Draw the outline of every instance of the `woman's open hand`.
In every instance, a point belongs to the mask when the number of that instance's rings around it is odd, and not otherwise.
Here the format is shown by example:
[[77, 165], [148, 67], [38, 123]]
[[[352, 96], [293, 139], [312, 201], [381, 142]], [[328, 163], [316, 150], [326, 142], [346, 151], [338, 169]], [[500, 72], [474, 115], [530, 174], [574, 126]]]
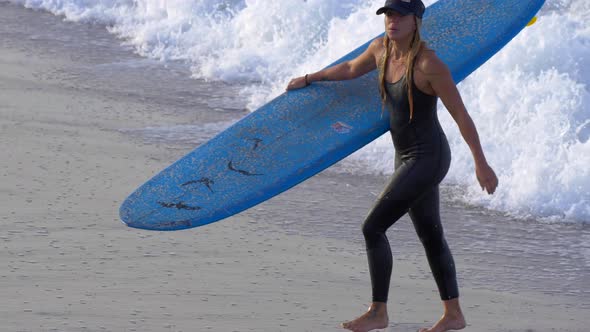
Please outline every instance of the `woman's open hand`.
[[482, 189], [482, 190], [486, 190], [488, 194], [493, 194], [495, 191], [498, 184], [498, 179], [495, 173], [491, 167], [486, 163], [481, 163], [480, 165], [476, 164], [476, 176], [479, 183]]
[[293, 79], [290, 81], [286, 89], [287, 91], [290, 90], [298, 89], [308, 86], [306, 85], [310, 85], [306, 82], [305, 76], [301, 76]]

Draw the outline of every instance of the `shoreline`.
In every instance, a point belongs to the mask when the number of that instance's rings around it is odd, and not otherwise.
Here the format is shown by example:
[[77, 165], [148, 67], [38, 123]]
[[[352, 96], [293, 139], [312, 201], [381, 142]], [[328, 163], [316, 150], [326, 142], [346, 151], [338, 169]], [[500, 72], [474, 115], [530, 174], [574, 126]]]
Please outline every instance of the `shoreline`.
[[[15, 33], [0, 43], [0, 133], [2, 149], [1, 219], [5, 228], [0, 234], [0, 264], [7, 267], [0, 275], [0, 295], [5, 300], [0, 309], [0, 331], [342, 331], [338, 324], [362, 314], [370, 299], [370, 281], [359, 224], [380, 188], [381, 177], [353, 177], [325, 171], [291, 190], [232, 218], [203, 227], [174, 233], [139, 231], [125, 227], [118, 221], [118, 206], [129, 192], [187, 151], [167, 144], [148, 144], [117, 131], [121, 128], [142, 128], [154, 123], [173, 125], [210, 119], [206, 112], [190, 112], [201, 106], [187, 95], [179, 102], [174, 102], [183, 92], [165, 93], [166, 101], [158, 100], [160, 84], [144, 81], [145, 75], [159, 71], [158, 66], [124, 51], [93, 57], [97, 49], [86, 49], [82, 40], [72, 51], [50, 41], [18, 40]], [[444, 202], [445, 227], [459, 268], [461, 300], [469, 324], [466, 331], [586, 331], [588, 289], [567, 297], [549, 288], [535, 289], [538, 276], [545, 274], [549, 284], [567, 282], [569, 270], [554, 274], [564, 262], [548, 254], [534, 256], [535, 242], [549, 241], [548, 226], [508, 222], [503, 230], [489, 223], [495, 217]], [[391, 233], [395, 258], [391, 289], [390, 331], [411, 331], [430, 326], [441, 314], [440, 300], [418, 241], [406, 216]], [[60, 18], [0, 3], [0, 22], [16, 25], [38, 19], [72, 34], [82, 25], [61, 22]], [[99, 64], [134, 60], [146, 66], [91, 77]], [[499, 278], [498, 284], [513, 283], [529, 289], [497, 291], [485, 284]], [[575, 238], [576, 228], [556, 227], [557, 234]], [[110, 39], [115, 46], [101, 45], [99, 51], [116, 49], [117, 41], [104, 32], [103, 44]], [[221, 110], [214, 120], [232, 118], [237, 113]], [[187, 79], [187, 91], [207, 86]], [[531, 277], [531, 281], [514, 272], [524, 268]], [[521, 236], [525, 247], [509, 244]], [[497, 254], [507, 248], [517, 250], [504, 256]], [[108, 82], [109, 75], [115, 75], [119, 81]], [[92, 41], [94, 31], [84, 31]], [[500, 276], [485, 275], [495, 269]], [[172, 109], [161, 110], [169, 102]], [[124, 80], [135, 69], [137, 74]], [[587, 229], [578, 235], [589, 236]]]

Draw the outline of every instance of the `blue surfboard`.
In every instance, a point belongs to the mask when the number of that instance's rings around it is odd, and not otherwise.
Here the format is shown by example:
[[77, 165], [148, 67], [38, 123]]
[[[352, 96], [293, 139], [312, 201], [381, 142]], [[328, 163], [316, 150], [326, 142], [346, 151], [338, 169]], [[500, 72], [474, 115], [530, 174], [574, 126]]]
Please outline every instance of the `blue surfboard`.
[[[334, 164], [388, 131], [389, 120], [386, 112], [382, 114], [377, 82], [377, 71], [356, 79], [347, 81], [314, 83], [309, 87], [284, 93], [236, 123], [206, 143], [200, 146], [149, 180], [129, 196], [120, 208], [120, 219], [130, 227], [152, 230], [178, 230], [205, 225], [238, 213], [283, 192]], [[422, 34], [428, 44], [449, 67], [457, 84], [486, 61], [522, 30], [543, 5], [544, 0], [442, 0], [427, 8], [423, 21]], [[367, 48], [371, 40], [331, 65], [357, 57]]]

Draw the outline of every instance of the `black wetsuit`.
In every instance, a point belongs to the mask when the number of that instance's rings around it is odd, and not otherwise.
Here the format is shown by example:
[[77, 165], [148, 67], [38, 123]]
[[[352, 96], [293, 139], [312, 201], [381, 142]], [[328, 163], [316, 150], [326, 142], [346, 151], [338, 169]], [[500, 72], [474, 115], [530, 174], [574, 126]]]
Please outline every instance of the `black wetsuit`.
[[423, 93], [414, 84], [412, 89], [414, 108], [412, 120], [409, 115], [409, 105], [405, 76], [396, 83], [386, 83], [389, 100], [387, 104], [390, 114], [390, 129], [395, 149], [395, 172], [369, 213], [363, 225], [363, 232], [366, 242], [374, 302], [387, 302], [392, 265], [392, 254], [386, 235], [386, 230], [408, 211], [419, 238], [423, 245], [442, 300], [447, 300], [459, 297], [455, 268], [452, 255], [445, 240], [439, 214], [439, 184], [447, 173], [451, 160], [449, 144], [437, 118], [437, 97]]

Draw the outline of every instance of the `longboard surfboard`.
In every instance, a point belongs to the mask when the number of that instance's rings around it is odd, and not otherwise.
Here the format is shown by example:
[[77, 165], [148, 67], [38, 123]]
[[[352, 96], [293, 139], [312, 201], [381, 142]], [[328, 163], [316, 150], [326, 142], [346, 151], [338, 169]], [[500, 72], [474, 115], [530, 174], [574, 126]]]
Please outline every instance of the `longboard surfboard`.
[[[121, 220], [128, 226], [142, 229], [168, 231], [202, 226], [234, 215], [285, 191], [334, 164], [388, 131], [389, 121], [387, 111], [382, 114], [377, 81], [377, 72], [374, 71], [359, 78], [347, 81], [315, 83], [303, 89], [286, 92], [247, 116], [171, 165], [141, 186], [126, 199], [120, 209]], [[520, 32], [534, 17], [545, 0], [441, 0], [426, 9], [421, 34], [428, 44], [449, 67], [457, 84], [490, 58]], [[355, 58], [367, 48], [372, 39], [331, 65]]]

